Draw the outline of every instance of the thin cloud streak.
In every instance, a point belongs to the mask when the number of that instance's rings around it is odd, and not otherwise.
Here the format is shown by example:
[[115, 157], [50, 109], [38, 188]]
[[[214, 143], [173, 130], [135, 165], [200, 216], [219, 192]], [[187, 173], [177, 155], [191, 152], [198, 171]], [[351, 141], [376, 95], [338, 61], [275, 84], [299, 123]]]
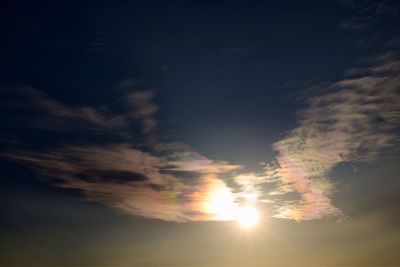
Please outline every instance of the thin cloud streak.
[[102, 130], [119, 129], [127, 126], [126, 118], [122, 115], [113, 115], [106, 110], [101, 110], [88, 106], [74, 106], [62, 104], [51, 98], [41, 91], [30, 87], [19, 87], [15, 86], [1, 91], [2, 100], [0, 104], [0, 108], [7, 110], [9, 114], [16, 111], [28, 113], [30, 116], [29, 120], [25, 120], [23, 125], [14, 125], [27, 127], [26, 121], [30, 121], [29, 127], [41, 128], [43, 129], [67, 131], [73, 129], [94, 131], [95, 130]]

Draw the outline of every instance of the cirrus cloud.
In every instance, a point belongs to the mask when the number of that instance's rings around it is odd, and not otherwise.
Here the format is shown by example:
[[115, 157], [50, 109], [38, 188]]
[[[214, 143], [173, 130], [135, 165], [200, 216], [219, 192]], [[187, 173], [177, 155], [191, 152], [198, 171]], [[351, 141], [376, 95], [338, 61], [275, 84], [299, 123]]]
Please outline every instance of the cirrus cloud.
[[300, 113], [299, 126], [291, 131], [285, 138], [273, 144], [273, 148], [277, 153], [275, 162], [266, 168], [268, 178], [276, 182], [279, 187], [270, 195], [280, 195], [295, 191], [300, 195], [300, 199], [287, 201], [277, 205], [275, 217], [293, 219], [298, 221], [316, 219], [328, 216], [338, 215], [342, 212], [333, 205], [331, 197], [334, 190], [333, 183], [329, 177], [334, 167], [343, 162], [373, 162], [380, 153], [394, 148], [399, 144], [400, 108], [400, 93], [399, 60], [392, 57], [378, 57], [374, 66], [357, 70], [360, 76], [339, 81], [327, 87], [330, 92], [319, 96], [311, 97], [308, 102], [308, 107]]

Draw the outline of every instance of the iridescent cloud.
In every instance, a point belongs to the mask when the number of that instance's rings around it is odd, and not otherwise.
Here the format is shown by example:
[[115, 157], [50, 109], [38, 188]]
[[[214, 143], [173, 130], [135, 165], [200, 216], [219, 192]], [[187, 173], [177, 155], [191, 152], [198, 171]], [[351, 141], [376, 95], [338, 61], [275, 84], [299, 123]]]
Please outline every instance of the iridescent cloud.
[[[40, 178], [55, 186], [79, 190], [88, 200], [98, 202], [131, 214], [151, 218], [179, 222], [194, 220], [233, 220], [240, 203], [267, 203], [274, 206], [273, 217], [302, 221], [337, 215], [342, 212], [331, 201], [335, 189], [330, 176], [334, 167], [343, 162], [372, 162], [381, 151], [395, 148], [399, 141], [400, 109], [400, 62], [394, 53], [378, 58], [372, 67], [354, 69], [349, 72], [353, 77], [331, 84], [327, 93], [309, 98], [307, 108], [300, 113], [299, 125], [284, 138], [272, 145], [277, 154], [275, 160], [264, 168], [263, 172], [245, 172], [240, 166], [209, 159], [185, 144], [159, 141], [156, 135], [157, 122], [154, 116], [158, 108], [153, 102], [154, 91], [136, 90], [131, 82], [126, 82], [119, 87], [123, 89], [122, 105], [127, 109], [120, 114], [115, 115], [106, 108], [71, 106], [59, 103], [38, 90], [30, 88], [18, 88], [10, 93], [1, 104], [1, 108], [29, 111], [36, 116], [30, 124], [17, 127], [37, 127], [48, 130], [84, 132], [89, 135], [100, 132], [118, 133], [124, 141], [103, 143], [96, 142], [79, 144], [67, 141], [50, 147], [32, 150], [24, 147], [17, 139], [7, 145], [0, 156], [30, 166]], [[131, 144], [132, 134], [128, 131], [131, 123], [141, 125], [143, 138], [148, 142]], [[230, 188], [222, 177], [229, 177], [236, 185]], [[298, 195], [298, 199], [289, 198], [284, 196], [293, 192]], [[29, 120], [22, 118], [22, 123]]]
[[290, 200], [278, 205], [274, 217], [294, 219], [299, 221], [315, 219], [341, 213], [332, 203], [331, 196], [333, 192], [333, 185], [329, 177], [334, 167], [343, 162], [372, 162], [381, 151], [393, 149], [399, 143], [400, 107], [400, 93], [399, 60], [392, 57], [378, 57], [374, 66], [362, 69], [357, 69], [358, 76], [337, 82], [329, 86], [330, 93], [310, 98], [308, 102], [308, 108], [302, 111], [299, 122], [299, 127], [293, 129], [287, 137], [272, 146], [277, 153], [276, 161], [267, 167], [268, 178], [277, 182], [278, 187], [271, 195], [284, 194], [290, 192], [297, 192], [300, 196], [300, 200]]
[[[195, 151], [187, 145], [179, 143], [156, 143], [157, 137], [146, 144], [131, 144], [126, 142], [82, 144], [66, 143], [48, 148], [36, 149], [28, 149], [18, 142], [9, 143], [7, 147], [0, 155], [3, 158], [21, 163], [31, 167], [39, 178], [54, 186], [79, 190], [87, 200], [98, 202], [131, 214], [156, 219], [178, 222], [196, 220], [227, 220], [232, 218], [224, 215], [224, 208], [236, 205], [232, 191], [218, 175], [237, 169], [241, 166], [231, 165], [224, 161], [213, 161]], [[62, 131], [66, 129], [91, 135], [100, 131], [112, 129], [123, 132], [129, 137], [129, 133], [126, 129], [131, 121], [141, 124], [145, 138], [154, 137], [157, 123], [153, 117], [158, 107], [151, 102], [155, 92], [142, 90], [126, 93], [122, 100], [129, 109], [124, 113], [117, 115], [91, 107], [80, 107], [63, 105], [38, 90], [26, 87], [13, 90], [2, 103], [2, 107], [12, 110], [29, 110], [38, 114], [34, 121], [46, 122], [45, 126], [41, 124], [22, 124], [17, 127], [38, 127], [42, 129]], [[216, 210], [212, 207], [217, 207], [222, 200], [223, 206]]]
[[[218, 178], [218, 174], [236, 167], [207, 160], [207, 164], [201, 161], [197, 167], [197, 160], [186, 159], [182, 162], [178, 161], [170, 162], [161, 156], [155, 156], [134, 148], [128, 144], [110, 144], [99, 146], [69, 146], [38, 152], [23, 150], [14, 150], [1, 156], [31, 166], [40, 178], [55, 186], [59, 187], [79, 190], [89, 200], [99, 202], [108, 206], [120, 209], [131, 214], [152, 218], [178, 222], [192, 220], [226, 220], [230, 218], [222, 216], [220, 211], [215, 211], [208, 206], [215, 196], [229, 205], [235, 205], [233, 195], [224, 182]], [[193, 171], [199, 176], [194, 179], [186, 179], [178, 173], [182, 172]], [[174, 175], [168, 173], [171, 169], [174, 165]], [[186, 166], [180, 169], [179, 165]], [[192, 152], [200, 156], [197, 152]]]

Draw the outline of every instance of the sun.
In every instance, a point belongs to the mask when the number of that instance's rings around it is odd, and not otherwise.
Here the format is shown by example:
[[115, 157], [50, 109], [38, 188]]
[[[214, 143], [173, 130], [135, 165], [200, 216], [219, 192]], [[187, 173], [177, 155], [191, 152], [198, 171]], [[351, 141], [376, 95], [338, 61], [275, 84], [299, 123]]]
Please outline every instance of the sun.
[[218, 183], [214, 183], [209, 191], [207, 192], [205, 200], [202, 207], [203, 210], [210, 215], [209, 219], [219, 221], [235, 221], [241, 225], [245, 229], [249, 229], [254, 227], [259, 221], [260, 217], [260, 213], [254, 206], [249, 203], [242, 203], [241, 205], [235, 201], [235, 198], [231, 190], [223, 184]]
[[236, 220], [243, 228], [248, 229], [252, 228], [253, 227], [258, 223], [259, 219], [259, 213], [255, 207], [247, 205], [239, 208], [237, 213]]

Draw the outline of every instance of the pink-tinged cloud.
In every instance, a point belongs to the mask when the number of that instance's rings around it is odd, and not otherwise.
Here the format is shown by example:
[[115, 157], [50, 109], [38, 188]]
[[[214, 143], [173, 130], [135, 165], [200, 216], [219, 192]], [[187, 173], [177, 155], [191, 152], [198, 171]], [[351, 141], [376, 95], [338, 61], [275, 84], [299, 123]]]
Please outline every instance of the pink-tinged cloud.
[[[216, 191], [221, 198], [217, 201], [229, 202], [228, 205], [235, 205], [234, 198], [230, 188], [217, 175], [238, 167], [214, 162], [193, 151], [185, 152], [200, 158], [204, 161], [186, 159], [182, 162], [178, 160], [170, 163], [164, 156], [155, 156], [131, 147], [127, 144], [107, 144], [109, 145], [69, 146], [38, 152], [23, 150], [15, 150], [1, 154], [2, 157], [31, 166], [39, 177], [53, 185], [59, 187], [79, 190], [88, 200], [98, 202], [131, 214], [156, 219], [179, 222], [196, 220], [224, 220], [229, 219], [209, 207], [212, 202]], [[180, 172], [192, 172], [199, 176], [189, 180], [180, 176]], [[169, 173], [173, 165], [174, 174]]]
[[[125, 113], [113, 115], [104, 108], [69, 106], [59, 103], [37, 90], [31, 89], [16, 90], [17, 94], [13, 101], [2, 103], [1, 108], [15, 108], [25, 110], [39, 110], [36, 120], [46, 123], [46, 129], [62, 131], [73, 129], [90, 134], [105, 130], [122, 131], [127, 140], [118, 143], [99, 144], [95, 143], [77, 144], [65, 142], [61, 145], [39, 150], [30, 150], [15, 142], [0, 154], [4, 158], [30, 166], [40, 178], [55, 186], [79, 190], [85, 198], [131, 214], [148, 218], [179, 222], [195, 220], [232, 220], [234, 211], [241, 202], [253, 202], [274, 203], [273, 217], [303, 221], [338, 215], [342, 212], [331, 201], [335, 189], [330, 177], [333, 168], [342, 162], [372, 162], [381, 152], [399, 147], [400, 104], [400, 71], [396, 69], [399, 61], [387, 56], [380, 58], [374, 66], [358, 71], [359, 76], [337, 82], [329, 86], [329, 93], [309, 98], [308, 107], [300, 113], [299, 126], [291, 131], [287, 136], [273, 145], [277, 155], [274, 161], [265, 167], [264, 173], [244, 172], [239, 165], [232, 165], [223, 160], [217, 161], [209, 159], [185, 144], [157, 141], [155, 113], [158, 107], [152, 102], [155, 93], [146, 91], [124, 93], [123, 101], [128, 109]], [[148, 140], [147, 144], [131, 144], [127, 141], [133, 139], [128, 130], [130, 123], [140, 123], [143, 137]], [[221, 177], [229, 175], [238, 187], [230, 188]], [[298, 194], [298, 199], [285, 198], [286, 193]], [[275, 185], [274, 189], [266, 189], [264, 184]]]
[[230, 188], [219, 178], [220, 174], [239, 169], [241, 166], [231, 165], [224, 161], [212, 161], [186, 145], [179, 143], [158, 143], [155, 134], [156, 121], [154, 115], [158, 108], [152, 101], [154, 95], [154, 91], [132, 91], [133, 84], [129, 81], [120, 86], [124, 91], [122, 101], [128, 110], [116, 116], [109, 113], [105, 107], [99, 108], [63, 105], [38, 90], [30, 88], [16, 88], [8, 93], [1, 103], [1, 108], [16, 110], [18, 115], [23, 111], [30, 111], [36, 116], [34, 125], [26, 124], [32, 118], [25, 118], [19, 127], [39, 127], [46, 130], [69, 131], [73, 130], [89, 135], [105, 130], [119, 132], [123, 129], [122, 136], [130, 137], [127, 127], [132, 123], [141, 125], [144, 139], [153, 139], [145, 146], [141, 144], [129, 144], [128, 142], [97, 144], [86, 143], [78, 145], [66, 142], [49, 148], [37, 149], [27, 149], [17, 141], [12, 143], [6, 140], [9, 147], [0, 153], [0, 157], [18, 162], [31, 167], [39, 178], [54, 186], [79, 190], [86, 200], [94, 201], [130, 214], [148, 218], [179, 222], [195, 220], [227, 220], [208, 207], [216, 191], [225, 197], [219, 200], [226, 201], [225, 196], [229, 196], [229, 205], [234, 205], [234, 198]]
[[277, 205], [274, 217], [298, 220], [310, 220], [340, 214], [340, 210], [334, 206], [331, 199], [334, 187], [330, 179], [331, 170], [341, 162], [373, 162], [382, 151], [396, 148], [399, 143], [400, 109], [400, 92], [399, 61], [392, 58], [388, 59], [381, 58], [375, 66], [365, 69], [360, 77], [347, 79], [332, 84], [329, 88], [331, 92], [324, 95], [312, 97], [308, 102], [308, 108], [302, 111], [299, 122], [299, 127], [291, 131], [287, 137], [272, 146], [277, 153], [275, 162], [266, 168], [268, 178], [277, 183], [278, 187], [270, 195], [283, 195], [290, 192], [297, 192], [300, 196], [299, 200], [284, 201]]

